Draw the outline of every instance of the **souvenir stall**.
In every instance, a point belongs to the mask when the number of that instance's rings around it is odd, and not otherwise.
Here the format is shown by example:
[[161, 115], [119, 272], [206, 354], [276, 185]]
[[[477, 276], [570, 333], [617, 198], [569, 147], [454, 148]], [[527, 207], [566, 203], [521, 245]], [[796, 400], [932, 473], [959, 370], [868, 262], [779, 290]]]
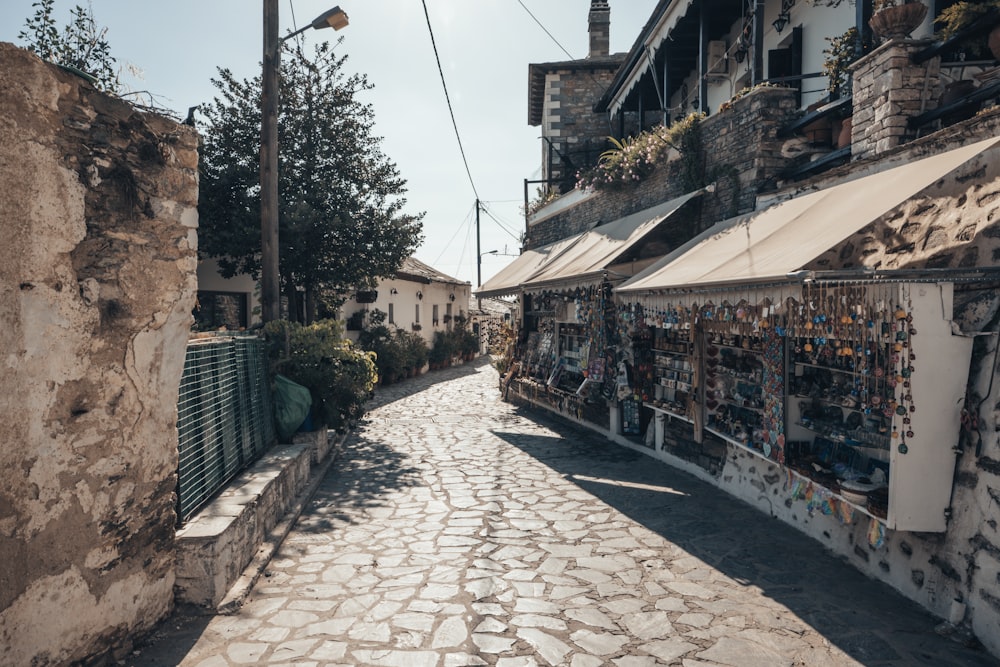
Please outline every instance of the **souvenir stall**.
[[953, 283], [932, 281], [811, 279], [749, 288], [723, 287], [703, 291], [669, 290], [633, 295], [628, 310], [641, 316], [651, 332], [655, 384], [649, 408], [666, 416], [657, 444], [672, 438], [670, 419], [686, 422], [688, 437], [701, 444], [717, 439], [784, 467], [792, 495], [842, 512], [867, 514], [888, 527], [922, 532], [944, 530], [951, 493], [957, 443], [973, 338], [953, 334], [951, 322]]
[[[653, 408], [691, 421], [665, 418], [662, 444], [657, 436], [657, 451], [680, 456], [716, 473], [747, 455], [772, 463], [785, 475], [784, 482], [741, 474], [728, 490], [752, 501], [769, 485], [788, 502], [805, 499], [808, 511], [834, 514], [848, 523], [856, 516], [870, 515], [875, 534], [886, 528], [925, 532], [946, 530], [973, 344], [954, 324], [954, 283], [982, 280], [982, 270], [912, 268], [895, 270], [877, 267], [893, 264], [892, 252], [873, 231], [898, 209], [957, 169], [980, 169], [975, 162], [999, 140], [994, 138], [789, 198], [749, 214], [717, 223], [615, 289], [618, 300], [639, 309], [649, 326], [665, 333], [690, 327], [693, 416], [673, 394], [653, 395]], [[666, 390], [674, 379], [666, 363], [661, 364]], [[859, 258], [856, 248], [871, 249]]]
[[[611, 288], [659, 259], [659, 255], [649, 255], [647, 245], [661, 248], [671, 217], [682, 211], [688, 202], [704, 193], [701, 189], [589, 229], [555, 243], [527, 251], [505, 270], [486, 283], [476, 294], [489, 295], [508, 293], [516, 285], [524, 307], [523, 344], [517, 355], [521, 362], [517, 376], [507, 384], [507, 391], [613, 434], [640, 437], [645, 431], [646, 416], [642, 411], [642, 386], [652, 375], [652, 357], [645, 352], [649, 345], [632, 345], [619, 340], [616, 308]], [[644, 356], [635, 359], [631, 350], [639, 350]]]
[[607, 343], [606, 310], [611, 301], [609, 283], [601, 282], [593, 285], [525, 292], [521, 300], [525, 304], [523, 342], [518, 351], [521, 367], [517, 377], [508, 385], [511, 392], [534, 403], [543, 404], [571, 418], [607, 428], [609, 417], [608, 402], [604, 395], [608, 380], [606, 350]]

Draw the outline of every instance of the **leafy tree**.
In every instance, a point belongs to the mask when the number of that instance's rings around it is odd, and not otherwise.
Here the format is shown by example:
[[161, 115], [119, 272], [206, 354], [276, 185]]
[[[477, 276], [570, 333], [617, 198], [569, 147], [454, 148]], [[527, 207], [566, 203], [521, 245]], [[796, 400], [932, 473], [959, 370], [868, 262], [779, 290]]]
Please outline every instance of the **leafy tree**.
[[53, 63], [74, 68], [92, 76], [100, 87], [110, 92], [121, 93], [121, 87], [115, 58], [111, 56], [110, 46], [106, 39], [107, 27], [98, 28], [93, 16], [92, 7], [89, 2], [86, 8], [78, 5], [71, 10], [71, 22], [60, 32], [53, 17], [54, 0], [39, 0], [31, 5], [36, 10], [34, 16], [26, 20], [24, 29], [20, 31], [18, 37], [26, 43], [27, 48], [42, 58]]
[[[337, 58], [328, 42], [322, 44], [307, 58], [299, 48], [282, 58], [278, 125], [279, 143], [279, 219], [280, 273], [285, 292], [292, 304], [290, 317], [296, 320], [295, 298], [299, 287], [306, 293], [306, 320], [311, 322], [319, 306], [336, 307], [347, 292], [393, 274], [421, 242], [422, 215], [403, 214], [405, 186], [396, 166], [380, 150], [381, 138], [373, 134], [374, 110], [356, 99], [356, 92], [372, 88], [364, 75], [346, 75], [342, 69], [347, 56]], [[229, 70], [222, 69], [213, 81], [221, 95], [201, 108], [204, 117], [200, 201], [200, 248], [205, 255], [216, 257], [225, 276], [241, 273], [260, 276], [260, 195], [259, 190], [260, 78], [238, 81]]]

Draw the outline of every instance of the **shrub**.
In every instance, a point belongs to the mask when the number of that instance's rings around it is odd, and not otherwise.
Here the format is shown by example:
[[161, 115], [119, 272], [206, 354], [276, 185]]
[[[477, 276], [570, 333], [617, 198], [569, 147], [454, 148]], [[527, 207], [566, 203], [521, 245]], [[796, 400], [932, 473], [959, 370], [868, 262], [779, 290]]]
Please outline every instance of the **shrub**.
[[403, 352], [404, 364], [407, 369], [412, 369], [417, 372], [424, 367], [428, 362], [428, 348], [423, 338], [418, 334], [401, 330], [397, 330], [394, 334]]
[[369, 314], [369, 326], [359, 334], [359, 345], [364, 349], [373, 353], [380, 378], [383, 383], [392, 383], [411, 370], [415, 371], [421, 369], [428, 361], [428, 351], [426, 343], [419, 334], [397, 329], [391, 329], [386, 324], [386, 313], [376, 309]]
[[280, 320], [267, 323], [263, 329], [270, 344], [271, 373], [283, 375], [309, 389], [313, 399], [312, 417], [331, 428], [337, 429], [361, 415], [377, 378], [373, 355], [356, 348], [350, 340], [344, 338], [341, 324], [334, 320], [320, 320], [308, 326], [297, 323]]
[[848, 84], [850, 79], [849, 67], [864, 53], [870, 51], [871, 45], [863, 40], [856, 27], [851, 27], [842, 34], [825, 39], [830, 43], [829, 48], [822, 50], [825, 57], [823, 64], [823, 73], [827, 76], [830, 99], [835, 99], [844, 93], [851, 94]]
[[[980, 0], [973, 2], [963, 0], [943, 9], [934, 22], [941, 27], [938, 35], [941, 40], [948, 40], [966, 28], [994, 13], [1000, 13], [1000, 0]], [[987, 46], [987, 39], [980, 37], [975, 37], [970, 39], [964, 39], [958, 46], [971, 60], [991, 58], [992, 54]]]
[[433, 364], [444, 364], [450, 362], [456, 353], [454, 338], [449, 331], [435, 331], [433, 338], [433, 342], [429, 354], [429, 361]]
[[460, 315], [455, 318], [455, 326], [452, 332], [454, 339], [454, 345], [457, 354], [465, 356], [478, 353], [479, 349], [479, 336], [469, 328], [469, 322], [467, 318]]

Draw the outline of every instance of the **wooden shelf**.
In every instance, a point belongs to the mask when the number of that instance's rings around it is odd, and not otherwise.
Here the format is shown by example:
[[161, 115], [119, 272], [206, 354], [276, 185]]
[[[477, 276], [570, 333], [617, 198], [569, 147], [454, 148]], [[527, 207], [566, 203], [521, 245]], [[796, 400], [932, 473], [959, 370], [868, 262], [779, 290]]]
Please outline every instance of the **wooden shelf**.
[[757, 408], [749, 406], [738, 405], [731, 401], [725, 398], [718, 398], [717, 400], [721, 403], [725, 403], [735, 409], [739, 409], [751, 411], [760, 414], [764, 413], [764, 408]]
[[679, 351], [668, 350], [656, 348], [651, 348], [652, 352], [657, 353], [669, 354], [677, 356], [691, 357], [693, 353], [692, 351], [681, 352]]
[[808, 400], [816, 400], [828, 405], [838, 407], [842, 409], [861, 414], [866, 416], [863, 410], [856, 408], [845, 406], [833, 400], [801, 395], [800, 394], [788, 395], [789, 398]]
[[670, 409], [656, 406], [645, 402], [644, 406], [649, 408], [655, 412], [661, 413], [671, 418], [676, 419], [690, 423], [694, 423], [692, 419], [684, 415], [682, 415]]
[[745, 348], [741, 346], [737, 346], [720, 343], [716, 343], [708, 342], [707, 345], [712, 345], [716, 347], [750, 353], [756, 355], [764, 355], [763, 351], [752, 349], [754, 348]]
[[853, 444], [840, 440], [830, 432], [799, 422], [793, 422], [798, 426], [818, 435], [846, 446], [858, 449], [871, 449], [881, 451], [889, 451], [891, 447], [891, 438], [886, 436], [887, 442], [883, 445], [864, 441], [860, 441], [855, 438], [851, 437], [851, 440], [860, 444]]

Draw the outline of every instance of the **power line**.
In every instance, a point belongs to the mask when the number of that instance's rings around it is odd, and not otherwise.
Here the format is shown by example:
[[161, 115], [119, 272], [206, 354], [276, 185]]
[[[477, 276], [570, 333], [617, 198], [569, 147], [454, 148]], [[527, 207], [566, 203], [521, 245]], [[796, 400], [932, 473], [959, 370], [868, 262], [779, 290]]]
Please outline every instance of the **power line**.
[[477, 199], [479, 198], [465, 153], [449, 95], [440, 59], [431, 24], [427, 7], [426, 0], [422, 0], [423, 7], [430, 37], [445, 96], [452, 123], [458, 143], [463, 163], [469, 179], [470, 185]]
[[440, 255], [436, 259], [434, 263], [435, 267], [440, 262], [442, 258], [451, 246], [455, 239], [465, 226], [467, 224], [471, 224], [473, 217], [474, 205], [466, 215], [461, 226], [457, 228], [455, 232], [443, 249]]
[[515, 240], [520, 241], [520, 238], [516, 232], [512, 231], [512, 228], [507, 225], [510, 223], [506, 223], [500, 220], [491, 210], [484, 206], [480, 209], [487, 214], [498, 226]]
[[563, 51], [570, 60], [575, 59], [554, 37], [548, 30], [534, 15], [527, 7], [522, 0], [517, 0], [520, 5], [553, 42]]

